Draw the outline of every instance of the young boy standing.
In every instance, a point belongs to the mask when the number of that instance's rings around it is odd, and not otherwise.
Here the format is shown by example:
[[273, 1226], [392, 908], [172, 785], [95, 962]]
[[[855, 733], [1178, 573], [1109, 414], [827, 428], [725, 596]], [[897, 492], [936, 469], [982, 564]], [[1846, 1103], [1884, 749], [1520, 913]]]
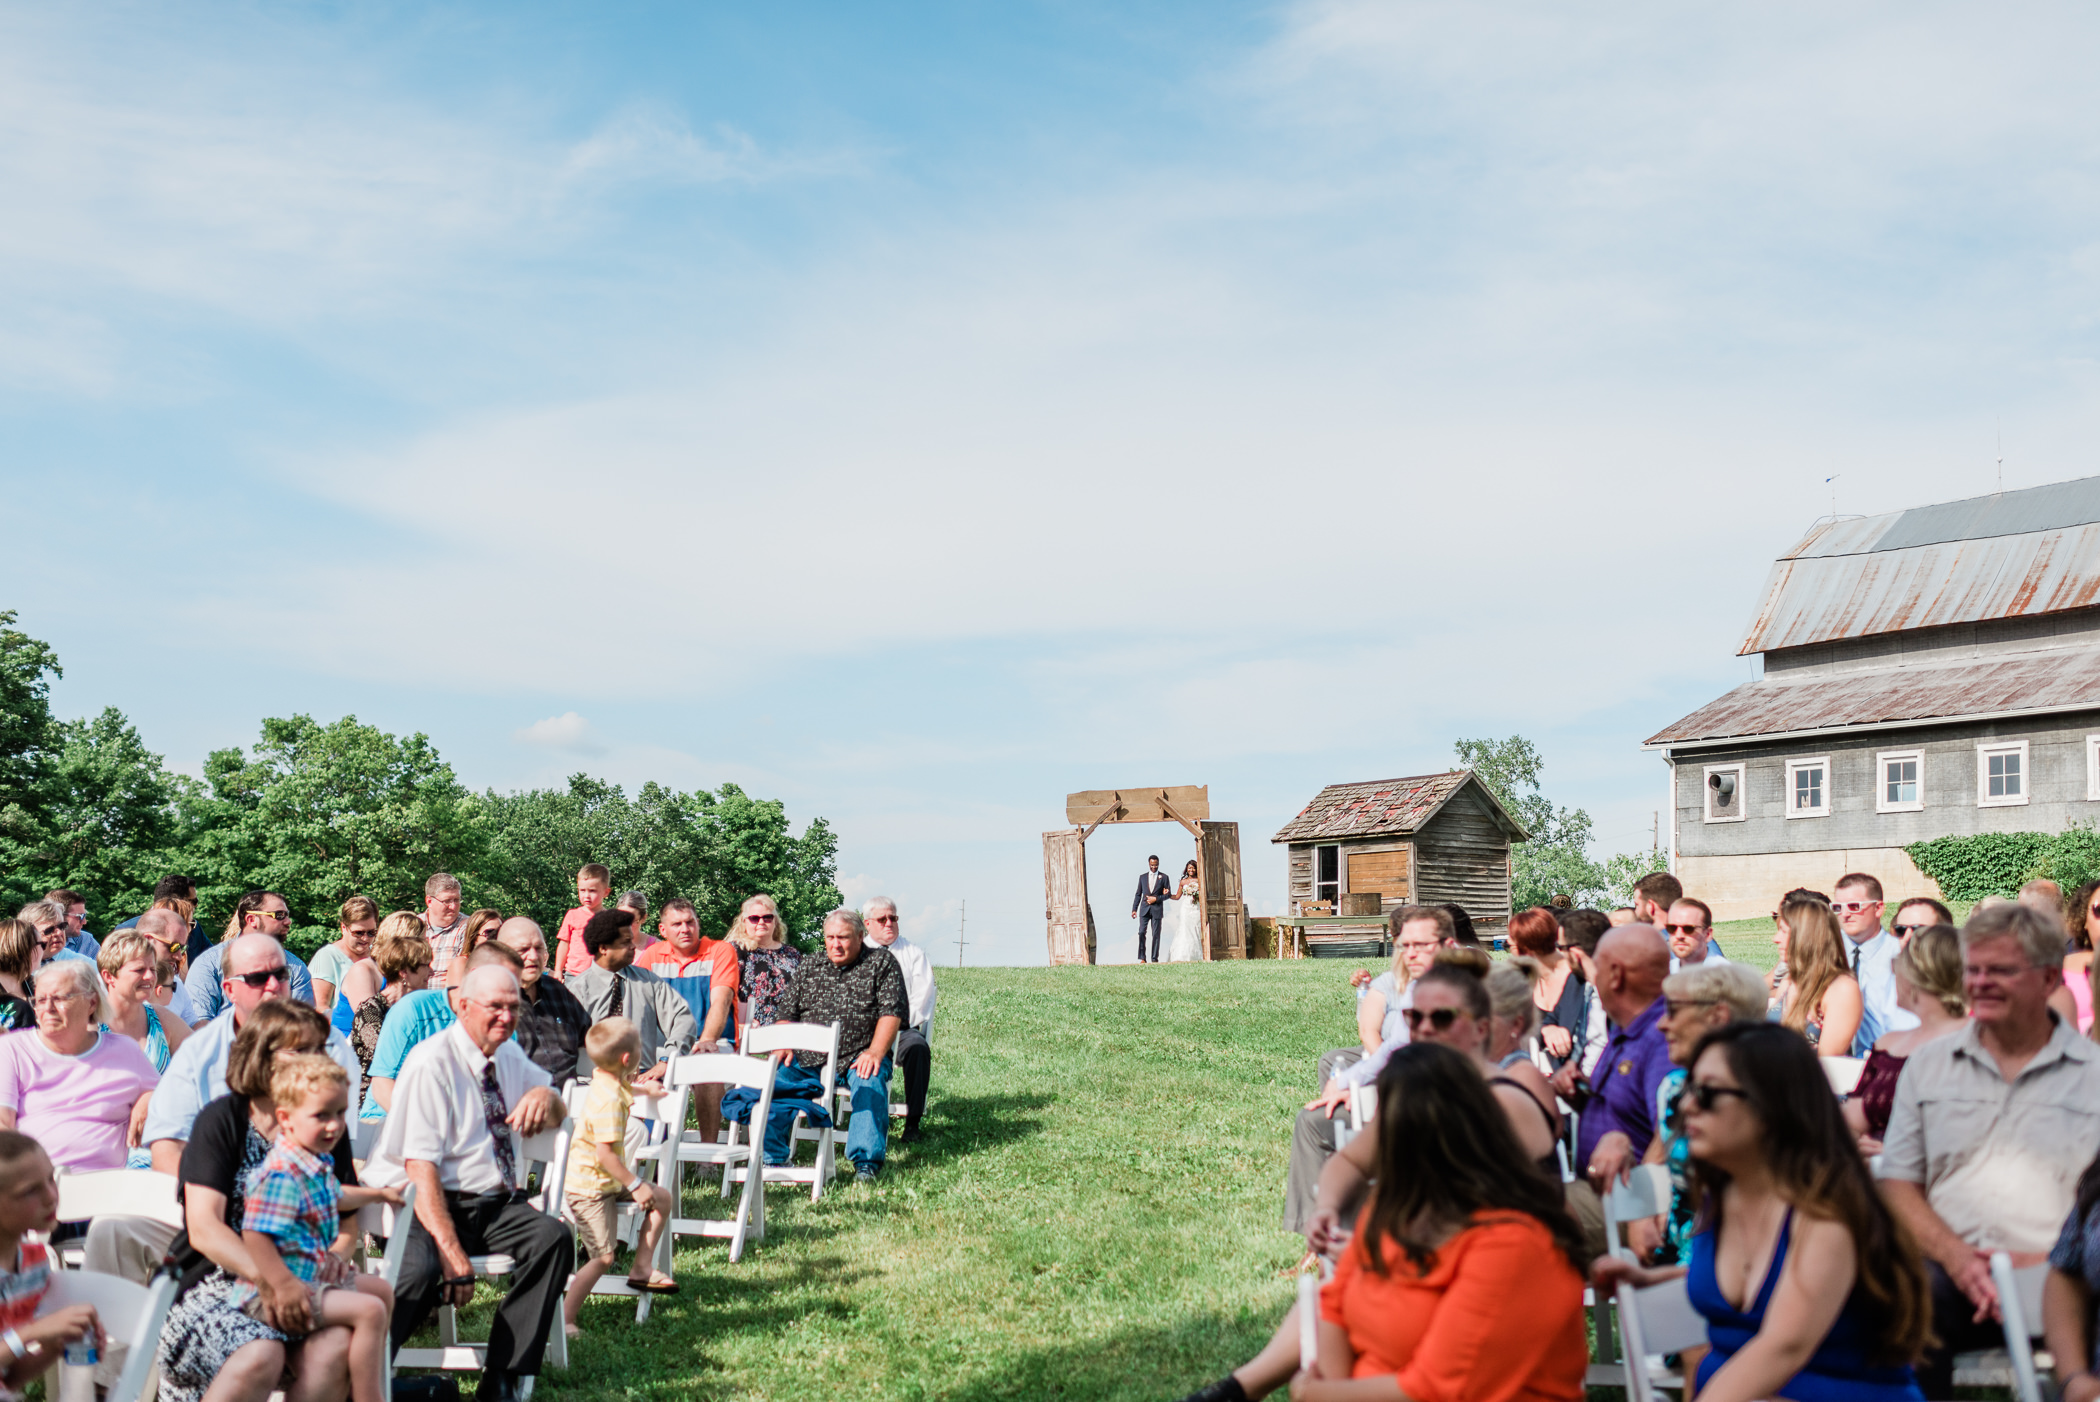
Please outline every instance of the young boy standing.
[[[281, 1059], [271, 1075], [271, 1096], [278, 1128], [277, 1139], [246, 1182], [242, 1239], [262, 1274], [287, 1271], [311, 1291], [313, 1327], [344, 1326], [351, 1330], [348, 1357], [352, 1402], [383, 1402], [389, 1351], [388, 1326], [393, 1302], [391, 1289], [375, 1276], [358, 1273], [349, 1286], [330, 1286], [321, 1281], [344, 1215], [376, 1201], [401, 1206], [399, 1188], [343, 1188], [334, 1176], [332, 1154], [345, 1129], [348, 1104], [348, 1074], [327, 1055], [302, 1054]], [[253, 1314], [261, 1307], [254, 1285], [245, 1284], [231, 1296]]]
[[0, 1131], [0, 1395], [19, 1398], [21, 1389], [59, 1360], [65, 1348], [86, 1336], [95, 1337], [99, 1348], [107, 1348], [93, 1307], [82, 1303], [37, 1317], [37, 1310], [49, 1288], [52, 1269], [45, 1245], [23, 1239], [28, 1232], [49, 1233], [56, 1225], [58, 1191], [53, 1163], [34, 1139], [14, 1131]]
[[578, 1334], [580, 1306], [615, 1260], [617, 1205], [630, 1200], [645, 1208], [645, 1219], [638, 1236], [628, 1285], [635, 1290], [668, 1295], [679, 1292], [675, 1279], [652, 1269], [654, 1252], [672, 1205], [669, 1192], [645, 1181], [621, 1159], [633, 1097], [632, 1079], [643, 1049], [638, 1027], [626, 1017], [609, 1017], [594, 1024], [585, 1037], [585, 1050], [595, 1068], [563, 1185], [569, 1214], [576, 1226], [578, 1264], [564, 1301], [564, 1323], [571, 1336]]
[[590, 863], [579, 869], [576, 880], [579, 905], [566, 913], [558, 929], [556, 941], [554, 967], [557, 977], [563, 980], [587, 970], [592, 965], [592, 956], [585, 946], [582, 936], [583, 927], [602, 906], [610, 894], [611, 880], [609, 869], [602, 864]]

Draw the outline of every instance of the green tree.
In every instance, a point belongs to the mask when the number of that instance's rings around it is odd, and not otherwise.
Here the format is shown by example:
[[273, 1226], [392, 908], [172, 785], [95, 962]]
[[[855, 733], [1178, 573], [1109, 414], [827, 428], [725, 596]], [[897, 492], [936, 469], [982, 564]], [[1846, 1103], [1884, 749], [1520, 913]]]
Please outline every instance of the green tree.
[[1530, 840], [1512, 846], [1512, 905], [1515, 910], [1546, 904], [1557, 894], [1569, 895], [1577, 906], [1629, 903], [1632, 883], [1650, 872], [1668, 869], [1667, 857], [1659, 852], [1616, 855], [1599, 864], [1587, 854], [1593, 838], [1593, 822], [1585, 810], [1556, 807], [1539, 789], [1544, 762], [1535, 745], [1520, 735], [1505, 739], [1458, 739], [1454, 745], [1460, 765], [1473, 770], [1526, 830]]
[[54, 723], [53, 742], [39, 778], [40, 801], [32, 835], [20, 841], [12, 833], [0, 834], [0, 863], [23, 887], [24, 898], [61, 885], [89, 895], [96, 916], [142, 911], [177, 842], [175, 795], [186, 781], [166, 770], [161, 756], [148, 750], [131, 723], [113, 706], [92, 719]]
[[22, 854], [38, 851], [43, 835], [43, 812], [47, 797], [44, 782], [52, 731], [49, 697], [49, 679], [63, 675], [56, 654], [48, 645], [12, 627], [18, 616], [13, 610], [0, 610], [0, 864], [0, 897], [9, 912], [41, 893], [34, 874], [22, 865]]

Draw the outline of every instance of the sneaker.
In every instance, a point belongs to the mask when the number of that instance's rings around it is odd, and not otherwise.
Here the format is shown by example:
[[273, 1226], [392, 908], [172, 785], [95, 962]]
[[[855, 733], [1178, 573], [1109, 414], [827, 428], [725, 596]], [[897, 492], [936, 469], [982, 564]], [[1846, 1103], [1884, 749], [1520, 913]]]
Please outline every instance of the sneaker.
[[871, 1184], [877, 1181], [879, 1172], [877, 1167], [869, 1165], [856, 1166], [855, 1177], [857, 1183]]

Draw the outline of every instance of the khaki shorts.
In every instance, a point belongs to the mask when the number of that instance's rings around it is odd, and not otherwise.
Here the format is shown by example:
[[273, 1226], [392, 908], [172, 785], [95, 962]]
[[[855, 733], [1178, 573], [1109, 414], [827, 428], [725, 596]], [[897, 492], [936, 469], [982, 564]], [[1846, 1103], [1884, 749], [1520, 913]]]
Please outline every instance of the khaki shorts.
[[569, 1213], [575, 1225], [579, 1260], [608, 1259], [615, 1255], [617, 1242], [616, 1230], [618, 1211], [621, 1204], [629, 1200], [629, 1194], [624, 1192], [601, 1195], [567, 1194], [566, 1201]]

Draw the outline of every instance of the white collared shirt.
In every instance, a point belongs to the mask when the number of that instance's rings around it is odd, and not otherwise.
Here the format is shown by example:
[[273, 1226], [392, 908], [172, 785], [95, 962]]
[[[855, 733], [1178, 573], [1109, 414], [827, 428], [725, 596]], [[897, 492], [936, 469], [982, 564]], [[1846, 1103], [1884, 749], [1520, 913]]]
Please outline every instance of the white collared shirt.
[[1864, 1057], [1884, 1032], [1915, 1029], [1919, 1024], [1916, 1016], [1897, 1006], [1893, 962], [1901, 947], [1895, 935], [1879, 930], [1872, 938], [1856, 943], [1848, 935], [1842, 940], [1843, 954], [1849, 970], [1857, 957], [1858, 975], [1863, 1004], [1862, 1019], [1851, 1049], [1852, 1056]]
[[930, 958], [925, 951], [900, 935], [885, 947], [896, 958], [904, 977], [909, 1004], [909, 1024], [929, 1031], [934, 1014], [937, 992]]
[[443, 1189], [481, 1194], [507, 1189], [484, 1114], [481, 1088], [484, 1069], [493, 1059], [498, 1086], [508, 1111], [530, 1090], [552, 1084], [547, 1072], [533, 1063], [513, 1040], [502, 1043], [493, 1058], [483, 1055], [469, 1037], [463, 1024], [456, 1023], [419, 1044], [406, 1058], [394, 1090], [393, 1102], [362, 1176], [373, 1186], [399, 1186], [407, 1182], [406, 1161], [413, 1159], [435, 1163]]

